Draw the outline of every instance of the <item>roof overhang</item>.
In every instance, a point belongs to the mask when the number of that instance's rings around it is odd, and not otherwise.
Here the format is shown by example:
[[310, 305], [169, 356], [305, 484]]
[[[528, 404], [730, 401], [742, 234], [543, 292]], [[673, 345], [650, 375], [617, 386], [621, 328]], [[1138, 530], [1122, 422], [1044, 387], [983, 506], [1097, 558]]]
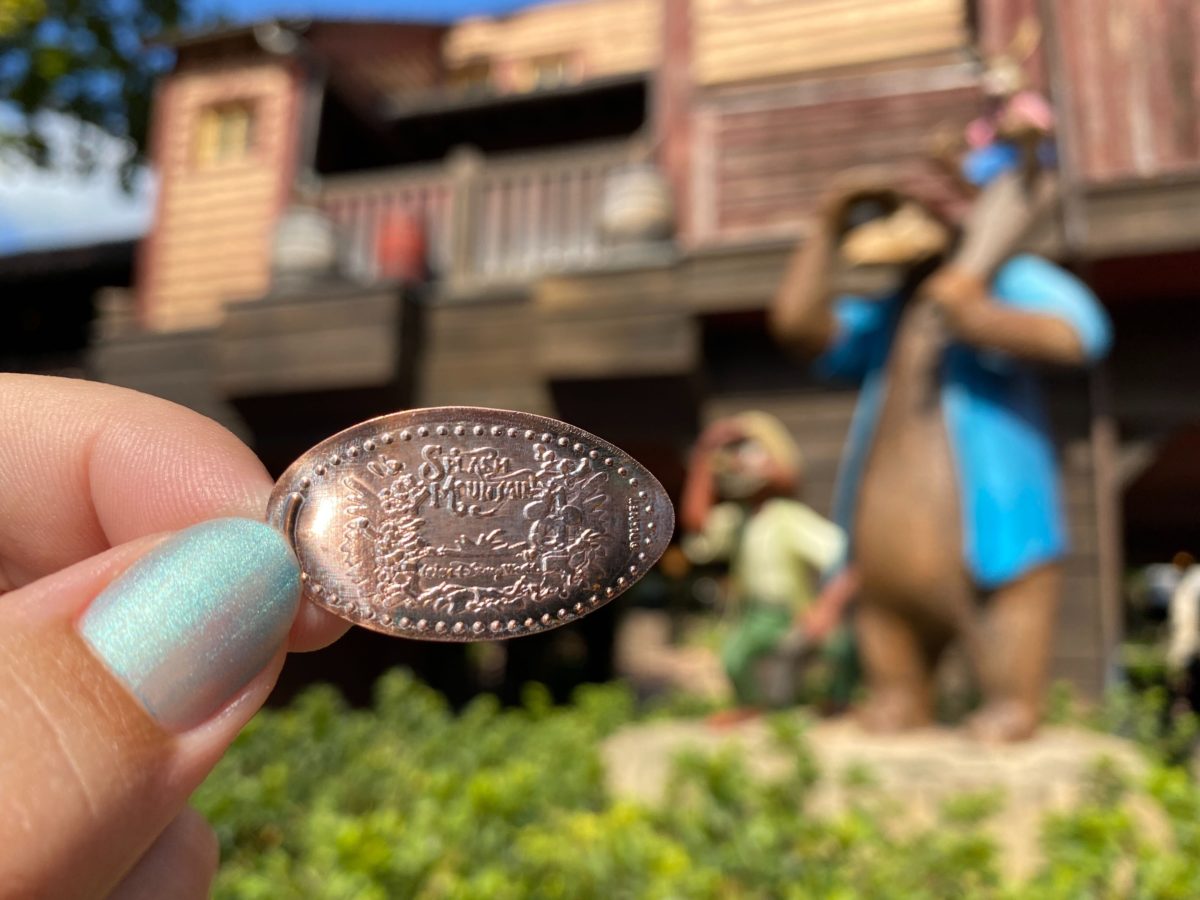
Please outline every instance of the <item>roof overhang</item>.
[[441, 90], [429, 92], [420, 97], [392, 98], [381, 103], [379, 113], [382, 118], [393, 122], [413, 118], [421, 118], [449, 113], [459, 113], [485, 109], [491, 110], [543, 103], [553, 101], [593, 97], [613, 90], [641, 85], [647, 83], [650, 72], [638, 72], [519, 92], [503, 92], [484, 90], [468, 92]]

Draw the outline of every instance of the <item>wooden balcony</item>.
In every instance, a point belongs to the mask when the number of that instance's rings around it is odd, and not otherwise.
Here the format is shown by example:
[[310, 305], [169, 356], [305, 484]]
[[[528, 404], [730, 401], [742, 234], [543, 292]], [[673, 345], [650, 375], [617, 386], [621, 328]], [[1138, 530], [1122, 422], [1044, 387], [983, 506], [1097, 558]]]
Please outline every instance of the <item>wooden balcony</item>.
[[386, 388], [403, 397], [408, 389], [415, 324], [412, 299], [395, 285], [382, 284], [369, 288], [337, 284], [303, 291], [269, 295], [251, 302], [229, 304], [214, 336], [214, 383], [224, 396], [235, 398], [293, 395], [309, 392]]
[[348, 256], [359, 274], [369, 277], [378, 271], [375, 250], [380, 225], [390, 215], [401, 211], [423, 223], [430, 262], [436, 275], [454, 289], [466, 290], [508, 284], [523, 284], [542, 274], [588, 267], [599, 259], [603, 250], [598, 213], [608, 173], [630, 159], [630, 147], [623, 141], [551, 151], [484, 158], [466, 150], [438, 164], [326, 178], [321, 188], [321, 204], [341, 227], [348, 243]]

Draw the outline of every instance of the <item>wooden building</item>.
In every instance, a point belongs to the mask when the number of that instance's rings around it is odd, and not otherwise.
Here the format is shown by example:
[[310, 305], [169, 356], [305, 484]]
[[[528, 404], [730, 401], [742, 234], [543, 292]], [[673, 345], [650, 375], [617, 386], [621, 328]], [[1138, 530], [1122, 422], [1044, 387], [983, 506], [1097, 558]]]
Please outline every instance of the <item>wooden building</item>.
[[[1090, 692], [1103, 684], [1120, 630], [1119, 583], [1124, 545], [1122, 505], [1152, 526], [1154, 501], [1135, 498], [1171, 496], [1179, 519], [1137, 550], [1147, 556], [1196, 537], [1179, 496], [1200, 500], [1200, 484], [1177, 463], [1195, 443], [1196, 403], [1168, 386], [1200, 382], [1181, 323], [1195, 330], [1200, 254], [1200, 13], [1188, 0], [1148, 4], [975, 0], [576, 0], [448, 26], [322, 21], [216, 31], [178, 42], [178, 63], [159, 88], [153, 149], [162, 180], [155, 226], [141, 247], [136, 288], [127, 305], [110, 304], [98, 331], [94, 360], [103, 378], [172, 397], [213, 414], [246, 436], [274, 470], [339, 426], [400, 405], [464, 404], [514, 408], [560, 416], [622, 444], [677, 491], [687, 447], [704, 421], [747, 406], [774, 411], [792, 428], [809, 458], [808, 499], [826, 509], [854, 395], [815, 384], [768, 339], [764, 312], [817, 196], [834, 173], [850, 165], [921, 158], [933, 130], [977, 115], [982, 58], [1007, 48], [1023, 18], [1038, 21], [1042, 38], [1027, 68], [1058, 108], [1064, 189], [1061, 222], [1043, 245], [1094, 282], [1119, 323], [1113, 364], [1094, 378], [1059, 378], [1053, 386], [1074, 544], [1056, 671]], [[318, 206], [337, 227], [344, 279], [297, 288], [272, 280], [276, 229], [297, 201]], [[397, 222], [418, 223], [431, 277], [398, 282], [380, 255]], [[648, 226], [637, 241], [612, 224], [631, 211]]]

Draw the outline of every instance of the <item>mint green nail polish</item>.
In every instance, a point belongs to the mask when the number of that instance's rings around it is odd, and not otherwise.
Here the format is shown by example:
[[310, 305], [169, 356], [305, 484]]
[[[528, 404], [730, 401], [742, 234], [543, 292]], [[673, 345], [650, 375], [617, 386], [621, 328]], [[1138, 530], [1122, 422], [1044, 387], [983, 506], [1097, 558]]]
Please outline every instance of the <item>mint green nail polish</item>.
[[79, 631], [96, 653], [162, 724], [178, 731], [201, 722], [219, 710], [265, 666], [286, 637], [297, 609], [300, 593], [299, 569], [293, 552], [281, 534], [269, 526], [252, 520], [229, 518], [199, 524], [174, 535], [134, 565], [96, 597], [80, 621]]

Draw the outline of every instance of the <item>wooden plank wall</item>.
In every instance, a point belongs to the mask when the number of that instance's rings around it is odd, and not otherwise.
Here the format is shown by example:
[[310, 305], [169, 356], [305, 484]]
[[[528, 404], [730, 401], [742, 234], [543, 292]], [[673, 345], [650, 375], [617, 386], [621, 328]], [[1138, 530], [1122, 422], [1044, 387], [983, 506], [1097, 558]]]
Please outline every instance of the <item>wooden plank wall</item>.
[[337, 285], [320, 292], [306, 292], [230, 306], [213, 336], [217, 386], [225, 396], [238, 398], [383, 386], [403, 381], [408, 339], [401, 292], [395, 287], [367, 290]]
[[953, 56], [860, 73], [794, 81], [786, 84], [711, 94], [697, 106], [692, 173], [690, 240], [695, 244], [797, 235], [815, 200], [837, 172], [856, 165], [903, 164], [926, 158], [931, 134], [941, 124], [963, 125], [978, 112], [978, 93], [974, 66]]
[[1099, 182], [1187, 171], [1200, 171], [1200, 5], [1193, 0], [1055, 0], [1057, 43], [1053, 50], [1062, 56], [1069, 93], [1065, 118], [1075, 130], [1068, 145], [1077, 157], [1073, 161], [1084, 180]]
[[469, 303], [434, 304], [426, 309], [417, 392], [420, 405], [460, 405], [483, 406], [552, 415], [552, 405], [546, 385], [536, 364], [536, 337], [538, 327], [535, 308], [526, 296], [507, 299], [483, 300]]
[[1090, 433], [1093, 413], [1086, 376], [1080, 373], [1064, 373], [1045, 377], [1044, 385], [1061, 461], [1062, 497], [1067, 520], [1071, 551], [1065, 563], [1065, 579], [1053, 654], [1052, 676], [1066, 680], [1083, 689], [1089, 696], [1097, 696], [1105, 686], [1111, 662], [1108, 643], [1120, 637], [1107, 631], [1101, 581], [1103, 571], [1096, 455]]
[[697, 84], [710, 85], [780, 76], [962, 48], [968, 43], [963, 0], [830, 0], [693, 0], [693, 70]]
[[500, 82], [497, 86], [502, 89], [518, 90], [533, 86], [522, 82], [521, 65], [537, 58], [564, 55], [571, 58], [573, 73], [577, 78], [596, 78], [652, 70], [660, 59], [660, 0], [578, 0], [535, 7], [506, 17], [470, 19], [452, 27], [444, 45], [445, 61], [452, 68], [477, 60], [489, 61]]
[[[290, 189], [297, 108], [297, 78], [283, 63], [251, 60], [184, 69], [166, 78], [157, 103], [155, 163], [160, 175], [160, 190], [152, 233], [143, 247], [138, 286], [144, 324], [155, 330], [207, 327], [218, 321], [223, 301], [260, 296], [269, 285], [270, 249], [276, 216]], [[195, 161], [196, 132], [203, 110], [211, 104], [243, 100], [253, 104], [253, 147], [249, 158], [201, 167]]]

